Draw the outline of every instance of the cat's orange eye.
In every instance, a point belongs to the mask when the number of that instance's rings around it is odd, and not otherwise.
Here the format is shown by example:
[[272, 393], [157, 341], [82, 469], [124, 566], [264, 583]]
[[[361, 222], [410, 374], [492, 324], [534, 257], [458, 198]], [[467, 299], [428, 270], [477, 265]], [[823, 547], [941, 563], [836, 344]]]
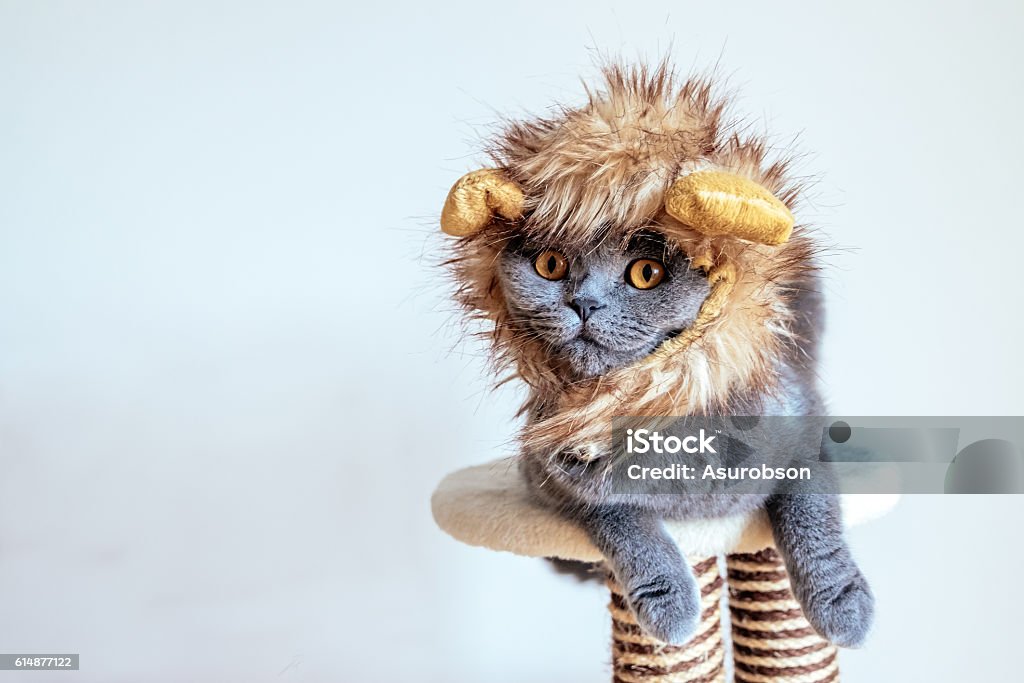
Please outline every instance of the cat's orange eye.
[[565, 257], [559, 252], [552, 250], [546, 250], [538, 255], [534, 263], [537, 273], [543, 278], [554, 281], [563, 279], [566, 275], [568, 271], [568, 263]]
[[665, 267], [661, 262], [651, 259], [638, 259], [629, 265], [626, 272], [626, 281], [631, 285], [642, 290], [652, 289], [662, 282], [665, 276]]

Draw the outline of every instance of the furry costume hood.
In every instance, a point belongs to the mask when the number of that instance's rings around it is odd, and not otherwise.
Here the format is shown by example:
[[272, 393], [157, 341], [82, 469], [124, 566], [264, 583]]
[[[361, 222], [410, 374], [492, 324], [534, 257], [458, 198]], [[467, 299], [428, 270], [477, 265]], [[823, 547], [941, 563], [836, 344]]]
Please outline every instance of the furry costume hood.
[[[459, 236], [450, 264], [457, 286], [457, 299], [471, 315], [487, 321], [499, 368], [509, 368], [530, 387], [523, 411], [531, 417], [521, 436], [524, 448], [552, 454], [569, 451], [588, 459], [608, 450], [612, 417], [726, 413], [738, 396], [765, 395], [777, 383], [780, 358], [795, 351], [798, 341], [791, 300], [812, 272], [815, 247], [804, 226], [793, 225], [792, 213], [801, 188], [786, 175], [787, 160], [767, 161], [767, 144], [762, 138], [740, 134], [738, 124], [726, 117], [726, 100], [715, 95], [710, 79], [692, 78], [679, 83], [664, 62], [655, 68], [608, 66], [599, 88], [587, 88], [587, 101], [580, 107], [559, 109], [553, 117], [509, 123], [488, 150], [496, 168], [470, 173], [454, 186], [441, 215], [444, 231]], [[538, 342], [510, 319], [496, 270], [497, 257], [510, 240], [524, 236], [571, 254], [582, 252], [605, 240], [624, 242], [640, 230], [656, 230], [691, 258], [692, 267], [706, 268], [712, 287], [695, 324], [636, 363], [585, 381], [568, 382]]]

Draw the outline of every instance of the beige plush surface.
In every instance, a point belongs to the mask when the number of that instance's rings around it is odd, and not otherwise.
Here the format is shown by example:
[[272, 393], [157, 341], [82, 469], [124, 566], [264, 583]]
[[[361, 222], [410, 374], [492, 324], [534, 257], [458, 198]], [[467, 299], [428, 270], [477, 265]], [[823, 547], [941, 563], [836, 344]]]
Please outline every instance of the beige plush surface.
[[[519, 475], [515, 460], [509, 458], [456, 471], [442, 479], [432, 497], [432, 510], [436, 523], [453, 538], [467, 544], [529, 556], [595, 561], [603, 559], [581, 529], [530, 499], [525, 484]], [[707, 555], [734, 552], [754, 552], [772, 544], [771, 535], [764, 512], [750, 516], [688, 522], [672, 522], [667, 525], [670, 531], [686, 554]], [[848, 527], [882, 516], [896, 504], [899, 496], [886, 494], [860, 494], [843, 496], [844, 519]]]

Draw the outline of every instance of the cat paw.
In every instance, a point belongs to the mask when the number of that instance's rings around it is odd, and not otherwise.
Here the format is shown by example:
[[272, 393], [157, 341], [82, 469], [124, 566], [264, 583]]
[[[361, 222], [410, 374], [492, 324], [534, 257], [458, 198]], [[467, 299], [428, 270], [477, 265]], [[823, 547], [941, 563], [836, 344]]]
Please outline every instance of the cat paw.
[[649, 635], [667, 643], [679, 645], [685, 643], [695, 632], [701, 616], [700, 594], [695, 582], [691, 576], [676, 577], [664, 575], [646, 581], [629, 591], [628, 600], [642, 629]]
[[821, 636], [838, 646], [845, 647], [860, 647], [864, 642], [872, 624], [874, 612], [874, 598], [865, 579], [858, 570], [853, 578], [845, 583], [832, 588], [818, 591], [808, 602], [806, 609], [808, 619]]

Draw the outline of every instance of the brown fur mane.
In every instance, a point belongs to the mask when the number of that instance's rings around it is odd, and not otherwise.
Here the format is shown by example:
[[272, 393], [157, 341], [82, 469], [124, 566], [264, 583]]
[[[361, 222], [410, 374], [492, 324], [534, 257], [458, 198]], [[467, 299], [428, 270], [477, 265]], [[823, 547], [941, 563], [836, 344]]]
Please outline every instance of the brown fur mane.
[[[494, 163], [521, 187], [527, 199], [523, 219], [514, 222], [498, 220], [477, 234], [458, 240], [450, 264], [457, 287], [457, 299], [468, 312], [488, 323], [497, 366], [524, 380], [530, 392], [523, 409], [531, 418], [521, 437], [525, 448], [553, 453], [569, 449], [587, 458], [601, 451], [615, 415], [663, 416], [726, 411], [735, 396], [772, 392], [781, 357], [798, 352], [791, 300], [813, 272], [816, 248], [805, 226], [797, 225], [791, 240], [775, 248], [732, 238], [707, 238], [664, 213], [665, 190], [681, 174], [705, 164], [742, 174], [762, 184], [793, 209], [801, 187], [787, 176], [787, 160], [768, 161], [768, 145], [761, 137], [738, 134], [738, 122], [727, 117], [727, 99], [715, 95], [712, 79], [697, 77], [679, 81], [664, 62], [654, 68], [607, 66], [600, 89], [587, 89], [587, 101], [579, 107], [561, 109], [553, 117], [508, 123], [489, 151]], [[718, 318], [685, 346], [665, 344], [645, 359], [597, 378], [572, 383], [527, 330], [519, 329], [508, 314], [495, 266], [504, 245], [521, 234], [571, 253], [580, 253], [607, 239], [623, 241], [643, 228], [660, 231], [691, 257], [717, 265], [728, 264], [736, 279]]]

